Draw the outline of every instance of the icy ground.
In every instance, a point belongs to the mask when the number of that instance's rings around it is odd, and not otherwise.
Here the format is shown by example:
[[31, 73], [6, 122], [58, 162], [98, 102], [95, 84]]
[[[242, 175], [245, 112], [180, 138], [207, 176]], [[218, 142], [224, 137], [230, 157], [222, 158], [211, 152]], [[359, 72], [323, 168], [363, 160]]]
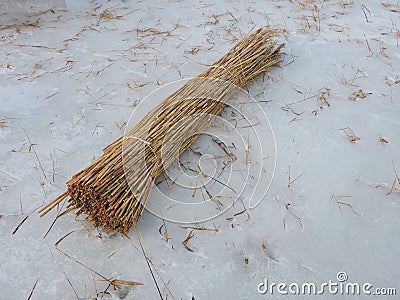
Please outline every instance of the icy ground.
[[[105, 2], [67, 1], [68, 10], [6, 10], [0, 11], [0, 299], [52, 299], [101, 298], [124, 299], [161, 299], [155, 283], [164, 299], [255, 299], [289, 297], [277, 294], [260, 296], [256, 286], [266, 278], [276, 283], [309, 282], [319, 283], [335, 280], [339, 270], [347, 273], [349, 282], [370, 283], [375, 287], [395, 287], [400, 294], [400, 204], [400, 183], [396, 173], [400, 175], [400, 6], [398, 1], [211, 1]], [[64, 190], [66, 180], [100, 154], [102, 148], [120, 136], [131, 113], [145, 96], [161, 85], [183, 78], [192, 78], [225, 53], [239, 39], [253, 28], [268, 24], [279, 26], [286, 56], [281, 68], [273, 70], [250, 87], [249, 92], [263, 105], [275, 134], [277, 154], [276, 176], [264, 201], [254, 209], [246, 212], [240, 203], [212, 221], [191, 226], [218, 230], [194, 230], [186, 248], [183, 244], [192, 230], [158, 218], [146, 211], [129, 239], [119, 234], [108, 234], [69, 214], [60, 217], [52, 227], [57, 210], [40, 219], [35, 210]], [[139, 282], [144, 285], [132, 286], [119, 282], [120, 289], [114, 290], [107, 281], [114, 279]], [[326, 298], [341, 299], [340, 295], [325, 294]], [[384, 296], [364, 296], [368, 298], [391, 299]], [[308, 296], [294, 296], [298, 299], [313, 299]], [[145, 258], [141, 244], [149, 259]]]

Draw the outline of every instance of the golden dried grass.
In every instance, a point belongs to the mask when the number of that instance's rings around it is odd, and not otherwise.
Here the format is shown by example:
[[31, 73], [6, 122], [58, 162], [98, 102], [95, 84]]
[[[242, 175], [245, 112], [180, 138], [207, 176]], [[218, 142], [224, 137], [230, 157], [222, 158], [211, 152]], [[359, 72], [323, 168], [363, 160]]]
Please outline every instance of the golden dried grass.
[[[281, 58], [280, 50], [284, 44], [277, 45], [275, 38], [277, 34], [273, 29], [266, 27], [257, 30], [240, 41], [225, 55], [204, 72], [186, 83], [147, 114], [124, 136], [118, 139], [104, 149], [104, 153], [90, 165], [73, 176], [67, 183], [68, 190], [40, 209], [41, 216], [45, 214], [66, 198], [70, 197], [67, 209], [75, 208], [77, 215], [85, 213], [89, 221], [93, 222], [94, 226], [101, 226], [108, 230], [113, 230], [125, 233], [136, 223], [142, 214], [154, 180], [158, 176], [184, 151], [193, 143], [197, 136], [196, 134], [209, 125], [215, 115], [219, 114], [228, 99], [233, 95], [236, 86], [243, 87], [270, 68], [278, 65]], [[193, 121], [189, 116], [197, 116]], [[177, 126], [171, 134], [170, 129]]]

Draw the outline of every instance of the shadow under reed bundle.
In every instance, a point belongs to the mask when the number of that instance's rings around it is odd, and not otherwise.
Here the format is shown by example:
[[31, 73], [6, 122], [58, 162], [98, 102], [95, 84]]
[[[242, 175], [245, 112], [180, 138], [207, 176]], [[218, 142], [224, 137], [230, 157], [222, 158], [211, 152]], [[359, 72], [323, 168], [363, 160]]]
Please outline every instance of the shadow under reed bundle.
[[184, 151], [192, 144], [202, 130], [209, 125], [215, 115], [219, 114], [227, 100], [231, 97], [237, 86], [244, 87], [255, 78], [280, 62], [282, 46], [275, 43], [276, 32], [269, 27], [259, 29], [238, 42], [231, 50], [204, 72], [186, 83], [147, 114], [129, 131], [104, 149], [104, 153], [87, 167], [76, 174], [67, 182], [67, 191], [40, 209], [39, 214], [44, 215], [62, 201], [68, 197], [68, 211], [76, 209], [76, 214], [85, 213], [94, 226], [126, 233], [138, 220], [142, 214], [154, 180], [158, 176]]

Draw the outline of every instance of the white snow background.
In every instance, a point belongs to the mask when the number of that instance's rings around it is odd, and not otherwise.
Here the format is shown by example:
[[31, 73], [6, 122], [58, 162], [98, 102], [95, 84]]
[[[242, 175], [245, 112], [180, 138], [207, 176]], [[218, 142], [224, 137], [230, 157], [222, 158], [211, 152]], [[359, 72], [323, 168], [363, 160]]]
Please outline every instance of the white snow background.
[[[9, 0], [0, 2], [0, 263], [0, 299], [108, 299], [160, 299], [157, 284], [163, 299], [248, 299], [291, 298], [277, 294], [260, 296], [256, 286], [265, 279], [279, 283], [325, 282], [335, 279], [339, 270], [347, 273], [349, 282], [370, 283], [375, 287], [392, 287], [400, 289], [400, 183], [395, 173], [400, 171], [400, 6], [398, 1], [208, 1], [92, 1], [88, 2], [70, 1], [54, 8], [12, 7]], [[107, 234], [70, 213], [61, 217], [51, 226], [57, 214], [56, 209], [41, 219], [35, 210], [64, 191], [66, 180], [101, 154], [101, 149], [121, 135], [126, 121], [141, 99], [161, 85], [180, 79], [194, 77], [228, 51], [233, 44], [252, 29], [267, 24], [279, 27], [286, 56], [281, 66], [249, 86], [249, 92], [263, 105], [275, 134], [277, 153], [276, 173], [267, 196], [257, 208], [241, 213], [244, 208], [240, 203], [212, 221], [194, 225], [219, 231], [195, 230], [187, 245], [193, 252], [188, 251], [182, 243], [192, 230], [160, 219], [146, 211], [129, 239], [119, 234]], [[121, 285], [121, 289], [110, 288], [105, 278], [141, 282], [138, 286]], [[149, 260], [149, 266], [139, 243], [139, 234]], [[318, 296], [293, 296], [298, 299], [311, 299]], [[390, 299], [386, 296], [364, 296], [368, 298]], [[342, 298], [325, 293], [324, 298]], [[69, 233], [66, 237], [55, 248], [55, 243]]]

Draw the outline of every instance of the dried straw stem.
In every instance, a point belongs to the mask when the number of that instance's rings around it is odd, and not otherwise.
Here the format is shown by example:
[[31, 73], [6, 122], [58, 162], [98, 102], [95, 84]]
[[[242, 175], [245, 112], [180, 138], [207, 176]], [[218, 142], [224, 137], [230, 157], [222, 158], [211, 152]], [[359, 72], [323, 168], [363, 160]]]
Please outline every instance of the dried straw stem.
[[104, 153], [90, 165], [76, 174], [67, 182], [68, 190], [57, 198], [41, 208], [39, 212], [43, 215], [69, 196], [68, 208], [77, 208], [77, 215], [85, 213], [94, 226], [101, 226], [107, 229], [126, 233], [141, 216], [155, 178], [161, 174], [175, 159], [193, 143], [199, 133], [211, 123], [212, 117], [220, 113], [225, 103], [232, 95], [235, 86], [243, 87], [250, 83], [257, 76], [265, 72], [270, 68], [279, 64], [281, 56], [280, 50], [283, 45], [277, 45], [274, 39], [276, 35], [275, 31], [267, 27], [259, 29], [242, 40], [207, 70], [195, 78], [189, 81], [167, 98], [151, 111], [124, 136], [120, 138], [104, 149]]

